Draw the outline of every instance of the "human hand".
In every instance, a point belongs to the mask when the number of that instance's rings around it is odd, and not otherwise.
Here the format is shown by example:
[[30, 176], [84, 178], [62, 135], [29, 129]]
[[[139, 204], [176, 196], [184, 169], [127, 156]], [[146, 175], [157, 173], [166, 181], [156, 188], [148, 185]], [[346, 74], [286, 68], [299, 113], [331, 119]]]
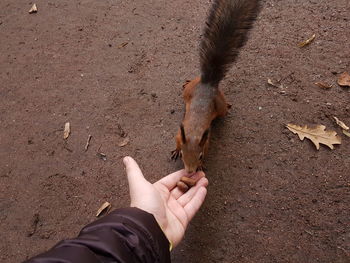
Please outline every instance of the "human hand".
[[154, 215], [157, 222], [170, 242], [172, 243], [173, 247], [177, 246], [182, 239], [189, 223], [201, 206], [205, 198], [207, 192], [206, 187], [209, 181], [204, 177], [204, 173], [200, 171], [191, 178], [195, 179], [199, 179], [194, 187], [183, 193], [176, 185], [182, 176], [186, 175], [185, 170], [178, 171], [167, 176], [152, 184], [145, 179], [136, 161], [130, 157], [125, 157], [123, 160], [126, 170], [129, 186], [131, 201], [131, 207], [136, 207]]

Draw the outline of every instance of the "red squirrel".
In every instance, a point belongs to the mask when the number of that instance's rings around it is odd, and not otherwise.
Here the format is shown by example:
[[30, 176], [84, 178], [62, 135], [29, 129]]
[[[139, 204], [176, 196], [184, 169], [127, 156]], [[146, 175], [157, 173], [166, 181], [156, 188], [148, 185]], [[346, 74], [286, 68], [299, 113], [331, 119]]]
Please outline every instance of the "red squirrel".
[[172, 153], [172, 159], [176, 159], [181, 156], [187, 173], [191, 174], [203, 168], [203, 159], [207, 152], [209, 144], [211, 122], [218, 117], [222, 117], [226, 115], [230, 106], [226, 101], [224, 94], [218, 88], [219, 83], [224, 77], [230, 66], [236, 59], [239, 53], [240, 48], [245, 44], [248, 34], [259, 11], [259, 0], [214, 0], [208, 15], [200, 45], [200, 76], [188, 82], [184, 86], [183, 96], [185, 103], [185, 114], [179, 130], [176, 136], [176, 148]]

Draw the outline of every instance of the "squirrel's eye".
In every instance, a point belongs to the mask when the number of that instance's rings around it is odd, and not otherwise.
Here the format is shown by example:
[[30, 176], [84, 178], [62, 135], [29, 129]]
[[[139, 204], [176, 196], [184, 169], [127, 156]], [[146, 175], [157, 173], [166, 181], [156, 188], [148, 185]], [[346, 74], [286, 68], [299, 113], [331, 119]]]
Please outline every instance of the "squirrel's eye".
[[203, 153], [202, 151], [199, 155], [199, 160], [202, 160], [203, 158]]

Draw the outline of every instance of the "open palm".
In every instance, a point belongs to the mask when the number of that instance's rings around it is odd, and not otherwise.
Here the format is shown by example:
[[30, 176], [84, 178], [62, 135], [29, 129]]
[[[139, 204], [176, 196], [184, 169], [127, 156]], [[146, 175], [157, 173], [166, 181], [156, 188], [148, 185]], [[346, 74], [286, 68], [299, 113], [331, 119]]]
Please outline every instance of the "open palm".
[[125, 157], [124, 162], [126, 169], [129, 185], [131, 201], [131, 206], [141, 209], [154, 215], [156, 220], [171, 243], [175, 247], [182, 239], [189, 222], [194, 216], [199, 209], [203, 202], [207, 192], [205, 187], [208, 185], [208, 181], [204, 176], [204, 172], [199, 172], [192, 177], [198, 180], [197, 184], [184, 194], [176, 185], [181, 177], [187, 175], [184, 169], [171, 174], [152, 184], [145, 179], [137, 163], [130, 157]]

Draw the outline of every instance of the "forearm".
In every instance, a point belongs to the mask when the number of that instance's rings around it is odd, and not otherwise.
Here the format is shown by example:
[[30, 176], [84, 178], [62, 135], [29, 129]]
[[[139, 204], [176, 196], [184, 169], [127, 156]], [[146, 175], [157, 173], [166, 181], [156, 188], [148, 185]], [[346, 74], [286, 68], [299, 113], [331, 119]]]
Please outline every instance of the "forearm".
[[104, 217], [88, 225], [82, 229], [77, 238], [62, 241], [48, 251], [31, 259], [27, 262], [37, 263], [48, 262], [84, 262], [88, 263], [107, 262], [170, 262], [169, 242], [152, 215], [146, 212], [136, 208], [125, 208], [116, 210]]

